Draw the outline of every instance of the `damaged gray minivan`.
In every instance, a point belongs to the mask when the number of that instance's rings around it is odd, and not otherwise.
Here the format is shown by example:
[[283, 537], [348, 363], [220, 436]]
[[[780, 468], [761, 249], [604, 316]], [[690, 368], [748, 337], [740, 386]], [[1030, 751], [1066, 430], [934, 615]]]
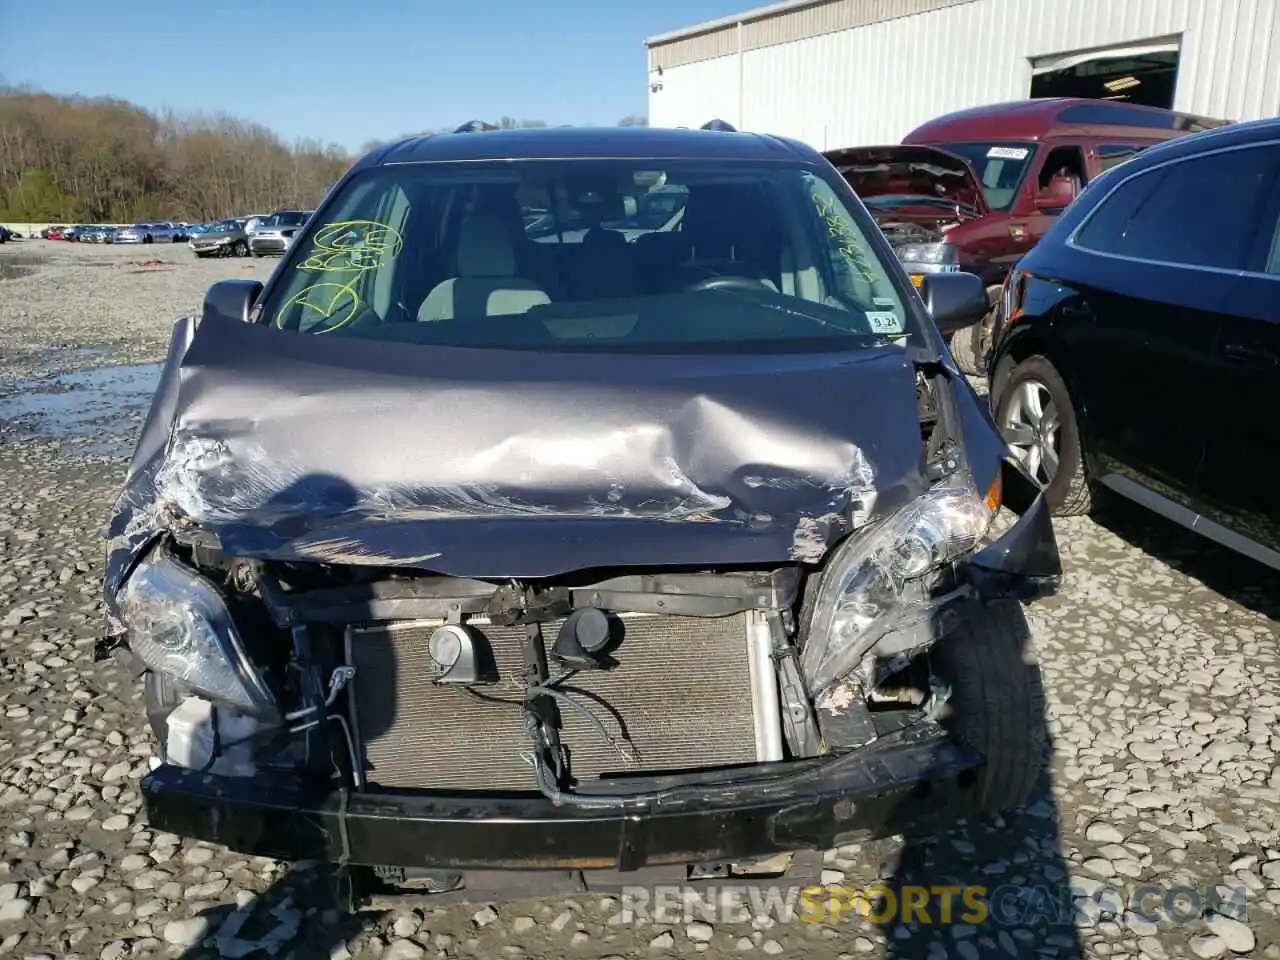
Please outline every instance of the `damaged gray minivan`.
[[[1016, 807], [1034, 788], [1046, 751], [1041, 687], [1018, 602], [1054, 592], [1062, 571], [1047, 508], [944, 347], [944, 334], [986, 312], [983, 282], [965, 273], [928, 276], [917, 294], [866, 210], [828, 162], [803, 144], [718, 129], [571, 129], [465, 132], [388, 144], [365, 157], [334, 187], [267, 282], [223, 281], [209, 289], [202, 316], [176, 323], [168, 358], [108, 532], [108, 653], [142, 677], [158, 748], [142, 789], [153, 826], [260, 855], [333, 861], [344, 877], [456, 896], [487, 890], [497, 877], [581, 890], [657, 875], [682, 879], [817, 871], [821, 851], [859, 834], [922, 828], [935, 818]], [[614, 230], [656, 190], [679, 195], [683, 213], [647, 230]], [[1002, 505], [1017, 517], [1000, 537], [991, 531]]]

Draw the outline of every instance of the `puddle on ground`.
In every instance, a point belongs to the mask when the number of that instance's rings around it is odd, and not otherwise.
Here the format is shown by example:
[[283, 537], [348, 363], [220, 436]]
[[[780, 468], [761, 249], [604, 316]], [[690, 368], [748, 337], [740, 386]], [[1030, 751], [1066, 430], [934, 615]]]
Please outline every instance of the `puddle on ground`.
[[15, 383], [11, 394], [0, 399], [0, 437], [6, 442], [40, 439], [73, 441], [80, 452], [124, 457], [131, 453], [157, 385], [161, 364], [107, 366]]
[[29, 275], [34, 272], [38, 261], [17, 259], [0, 260], [0, 280], [10, 280]]

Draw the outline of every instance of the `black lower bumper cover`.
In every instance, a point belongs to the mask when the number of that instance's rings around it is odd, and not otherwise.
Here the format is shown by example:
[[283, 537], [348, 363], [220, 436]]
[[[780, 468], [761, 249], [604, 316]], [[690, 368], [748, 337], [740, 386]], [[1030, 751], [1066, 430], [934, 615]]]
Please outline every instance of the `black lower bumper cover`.
[[543, 797], [450, 796], [379, 792], [307, 791], [262, 777], [243, 779], [212, 776], [163, 765], [144, 778], [142, 788], [150, 823], [157, 829], [222, 844], [241, 852], [275, 858], [420, 868], [490, 870], [591, 869], [628, 871], [656, 865], [741, 860], [806, 849], [826, 849], [866, 834], [895, 833], [918, 827], [942, 812], [931, 788], [981, 766], [983, 758], [959, 748], [933, 724], [921, 724], [843, 757], [793, 765], [750, 780], [686, 786], [657, 803], [605, 809], [555, 806]]

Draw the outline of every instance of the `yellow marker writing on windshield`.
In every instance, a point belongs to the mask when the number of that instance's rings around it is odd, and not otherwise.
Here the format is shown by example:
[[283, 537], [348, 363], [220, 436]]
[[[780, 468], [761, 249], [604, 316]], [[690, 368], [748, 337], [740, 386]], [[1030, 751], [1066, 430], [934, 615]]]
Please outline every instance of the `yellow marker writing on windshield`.
[[305, 287], [284, 303], [276, 316], [276, 327], [283, 329], [290, 310], [296, 307], [306, 316], [317, 317], [324, 325], [316, 332], [327, 333], [342, 329], [357, 316], [362, 302], [355, 286], [360, 276], [400, 253], [403, 248], [403, 237], [389, 225], [367, 220], [350, 220], [330, 223], [315, 232], [310, 253], [296, 265], [297, 269], [329, 276], [325, 279]]

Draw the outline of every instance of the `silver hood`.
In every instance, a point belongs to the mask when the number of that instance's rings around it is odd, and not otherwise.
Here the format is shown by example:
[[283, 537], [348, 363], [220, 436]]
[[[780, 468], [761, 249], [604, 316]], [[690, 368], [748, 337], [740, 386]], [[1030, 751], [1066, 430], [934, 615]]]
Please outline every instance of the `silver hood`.
[[555, 353], [415, 346], [284, 332], [218, 318], [177, 323], [161, 382], [109, 529], [108, 596], [118, 587], [141, 548], [162, 531], [198, 526], [232, 556], [414, 568], [465, 577], [534, 578], [599, 567], [640, 566], [687, 567], [815, 562], [864, 515], [917, 495], [925, 485], [914, 367], [899, 346], [817, 354], [658, 356]]

